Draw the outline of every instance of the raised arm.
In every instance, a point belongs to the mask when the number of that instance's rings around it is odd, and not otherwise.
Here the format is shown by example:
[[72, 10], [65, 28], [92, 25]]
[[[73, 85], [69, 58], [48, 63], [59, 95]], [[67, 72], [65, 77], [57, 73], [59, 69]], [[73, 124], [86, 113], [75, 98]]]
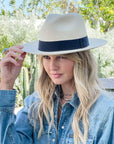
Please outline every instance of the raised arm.
[[32, 127], [29, 122], [28, 115], [28, 107], [26, 106], [17, 117], [14, 114], [15, 99], [16, 95], [16, 90], [13, 89], [15, 81], [19, 74], [21, 70], [26, 53], [22, 51], [23, 46], [17, 46], [10, 48], [8, 53], [5, 56], [0, 62], [1, 75], [0, 90], [0, 144], [24, 144], [22, 143], [32, 144]]

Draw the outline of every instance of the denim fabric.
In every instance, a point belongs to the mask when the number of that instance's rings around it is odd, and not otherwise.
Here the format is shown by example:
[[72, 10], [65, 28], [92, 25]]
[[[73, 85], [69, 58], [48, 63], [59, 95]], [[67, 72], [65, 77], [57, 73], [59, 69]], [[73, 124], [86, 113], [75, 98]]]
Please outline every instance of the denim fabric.
[[[40, 99], [37, 93], [38, 92], [35, 92], [31, 95], [26, 98], [25, 101], [25, 107], [15, 116], [13, 112], [14, 110], [15, 102], [16, 90], [0, 90], [0, 144], [74, 144], [73, 136], [74, 138], [72, 127], [71, 125], [74, 113], [76, 110], [80, 102], [79, 101], [77, 94], [75, 94], [71, 101], [70, 101], [63, 105], [60, 121], [59, 120], [58, 133], [54, 127], [52, 127], [48, 136], [48, 123], [44, 116], [44, 128], [40, 138], [38, 139], [37, 137], [39, 129], [39, 122], [37, 121], [36, 125], [36, 129], [33, 128], [34, 123], [33, 119], [29, 120], [28, 115], [28, 110], [29, 108], [32, 104]], [[90, 110], [89, 115], [89, 130], [88, 139], [86, 144], [114, 144], [114, 101], [109, 97], [104, 94], [102, 94], [99, 98], [95, 103]], [[56, 94], [54, 94], [54, 105], [55, 103], [54, 110], [54, 121], [56, 128], [57, 126], [57, 118], [58, 102], [58, 98]], [[80, 123], [80, 127], [83, 132], [83, 126], [81, 122]]]

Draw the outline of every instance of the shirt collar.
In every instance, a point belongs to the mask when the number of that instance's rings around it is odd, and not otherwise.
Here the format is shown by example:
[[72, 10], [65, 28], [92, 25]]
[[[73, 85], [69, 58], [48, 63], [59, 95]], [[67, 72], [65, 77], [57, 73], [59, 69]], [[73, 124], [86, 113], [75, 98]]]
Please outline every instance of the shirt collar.
[[78, 98], [77, 92], [76, 92], [71, 100], [66, 103], [69, 103], [71, 105], [75, 108], [77, 108], [79, 105], [80, 101], [79, 100], [79, 96]]

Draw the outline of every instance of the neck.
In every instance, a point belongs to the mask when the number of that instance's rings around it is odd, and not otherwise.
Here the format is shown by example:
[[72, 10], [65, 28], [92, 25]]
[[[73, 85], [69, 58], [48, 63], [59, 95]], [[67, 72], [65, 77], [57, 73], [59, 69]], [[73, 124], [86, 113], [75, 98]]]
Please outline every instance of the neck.
[[68, 83], [70, 84], [65, 84], [61, 85], [62, 87], [64, 98], [70, 99], [71, 98], [72, 98], [76, 90], [75, 91], [74, 84], [72, 83]]

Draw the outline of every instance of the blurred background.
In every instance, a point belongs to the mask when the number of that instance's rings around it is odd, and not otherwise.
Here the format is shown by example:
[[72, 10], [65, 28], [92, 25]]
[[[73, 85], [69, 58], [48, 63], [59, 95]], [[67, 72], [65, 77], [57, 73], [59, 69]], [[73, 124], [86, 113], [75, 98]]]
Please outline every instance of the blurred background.
[[[114, 78], [114, 0], [104, 0], [106, 1], [98, 0], [61, 0], [0, 0], [0, 61], [4, 55], [2, 53], [3, 49], [10, 47], [14, 45], [17, 45], [36, 40], [38, 40], [39, 34], [39, 30], [48, 14], [53, 13], [68, 13], [75, 12], [81, 14], [84, 18], [87, 30], [88, 37], [101, 38], [105, 39], [109, 42], [105, 46], [91, 50], [95, 56], [98, 63], [98, 74], [100, 78]], [[17, 79], [15, 85], [15, 89], [17, 90], [16, 107], [23, 106], [23, 101], [26, 96], [30, 94], [34, 91], [34, 84], [38, 77], [40, 70], [38, 65], [37, 56], [31, 54], [27, 54], [26, 59], [25, 59], [21, 73]]]

